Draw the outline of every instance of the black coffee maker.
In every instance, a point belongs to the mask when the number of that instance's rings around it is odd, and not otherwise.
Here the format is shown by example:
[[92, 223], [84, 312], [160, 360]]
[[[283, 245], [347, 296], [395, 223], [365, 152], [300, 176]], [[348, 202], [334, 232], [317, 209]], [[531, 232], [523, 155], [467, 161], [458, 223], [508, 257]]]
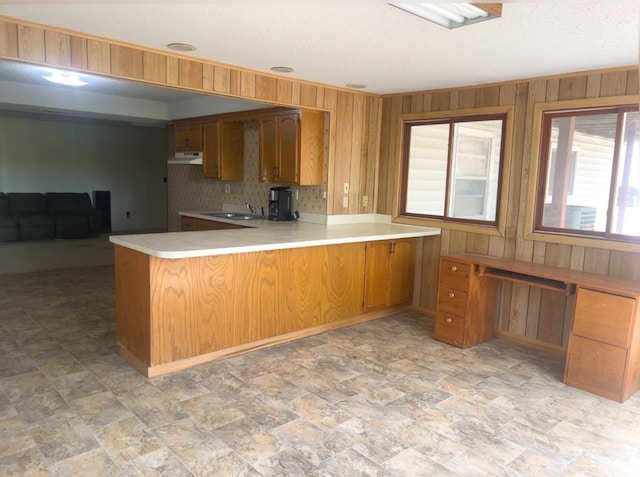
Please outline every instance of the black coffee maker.
[[292, 193], [289, 189], [289, 187], [282, 186], [280, 187], [271, 187], [269, 194], [268, 219], [274, 221], [289, 221], [294, 220], [292, 212]]

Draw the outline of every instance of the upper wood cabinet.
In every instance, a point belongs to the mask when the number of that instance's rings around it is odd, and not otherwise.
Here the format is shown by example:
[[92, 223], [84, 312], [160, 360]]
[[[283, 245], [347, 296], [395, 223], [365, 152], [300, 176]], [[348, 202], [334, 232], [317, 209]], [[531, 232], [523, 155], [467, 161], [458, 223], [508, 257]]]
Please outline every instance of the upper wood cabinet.
[[243, 155], [244, 129], [242, 121], [228, 121], [218, 120], [209, 122], [203, 123], [203, 173], [205, 177], [229, 181], [243, 181]]
[[321, 185], [323, 180], [324, 148], [325, 113], [320, 111], [298, 110], [264, 114], [260, 116], [260, 180], [264, 182], [273, 182], [303, 185]]
[[365, 286], [363, 311], [370, 311], [396, 305], [409, 304], [413, 296], [413, 291], [416, 247], [414, 239], [399, 239], [368, 242], [366, 248]]
[[176, 122], [175, 129], [175, 152], [187, 152], [192, 151], [197, 152], [202, 151], [203, 145], [203, 134], [202, 123], [199, 122], [195, 123], [186, 123]]

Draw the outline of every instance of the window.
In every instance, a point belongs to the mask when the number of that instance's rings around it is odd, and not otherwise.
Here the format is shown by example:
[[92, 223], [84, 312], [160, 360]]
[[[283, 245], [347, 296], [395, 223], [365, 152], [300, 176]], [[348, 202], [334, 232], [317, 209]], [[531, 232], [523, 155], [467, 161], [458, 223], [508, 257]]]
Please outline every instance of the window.
[[489, 115], [429, 120], [420, 119], [412, 120], [406, 119], [403, 123], [402, 183], [400, 190], [400, 215], [407, 217], [424, 218], [496, 226], [498, 221], [504, 138], [506, 126], [506, 113]]
[[538, 184], [536, 198], [535, 227], [537, 231], [606, 238], [611, 240], [640, 242], [640, 153], [639, 146], [640, 116], [637, 105], [565, 111], [546, 111], [542, 117], [542, 141], [538, 177], [544, 178], [545, 184]]

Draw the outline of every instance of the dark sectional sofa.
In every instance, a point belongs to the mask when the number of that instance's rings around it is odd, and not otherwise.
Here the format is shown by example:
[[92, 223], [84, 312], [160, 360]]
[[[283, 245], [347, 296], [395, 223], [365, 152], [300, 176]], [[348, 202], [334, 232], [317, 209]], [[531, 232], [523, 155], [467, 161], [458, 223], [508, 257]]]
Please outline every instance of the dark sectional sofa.
[[82, 238], [99, 236], [102, 225], [101, 211], [94, 208], [88, 193], [0, 193], [0, 242], [7, 242], [21, 240], [33, 240]]

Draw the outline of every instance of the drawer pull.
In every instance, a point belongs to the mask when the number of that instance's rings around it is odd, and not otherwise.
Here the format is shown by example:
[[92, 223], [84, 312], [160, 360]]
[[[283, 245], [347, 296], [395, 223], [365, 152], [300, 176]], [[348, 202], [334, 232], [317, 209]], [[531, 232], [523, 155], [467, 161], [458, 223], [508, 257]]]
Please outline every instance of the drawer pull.
[[449, 297], [452, 298], [456, 297], [455, 296], [455, 295], [452, 291], [450, 294], [449, 292]]
[[449, 325], [452, 321], [452, 320], [451, 318], [447, 318], [446, 321]]
[[453, 265], [455, 266], [451, 266], [451, 271], [455, 272], [456, 271], [458, 270], [457, 266]]

